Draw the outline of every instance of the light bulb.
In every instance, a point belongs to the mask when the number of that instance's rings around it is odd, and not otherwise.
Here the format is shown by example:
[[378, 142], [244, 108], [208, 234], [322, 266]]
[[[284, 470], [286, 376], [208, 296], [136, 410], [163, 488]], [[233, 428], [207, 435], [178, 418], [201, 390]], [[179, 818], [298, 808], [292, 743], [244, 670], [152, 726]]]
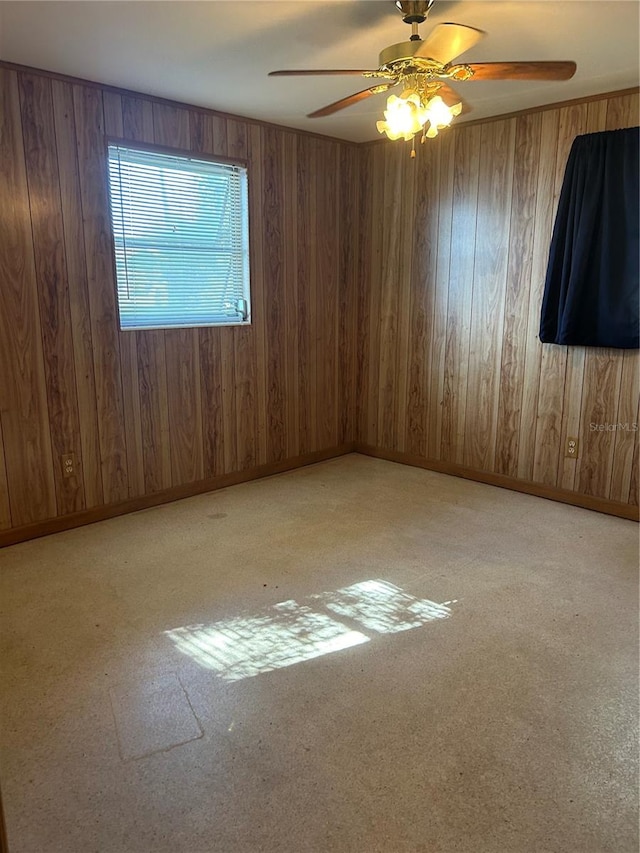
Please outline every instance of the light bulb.
[[462, 107], [461, 103], [449, 106], [445, 103], [439, 95], [435, 95], [428, 103], [425, 110], [430, 126], [426, 134], [427, 137], [432, 138], [436, 136], [439, 130], [450, 125], [454, 117], [460, 114]]
[[380, 133], [386, 133], [389, 139], [395, 140], [401, 137], [408, 141], [421, 130], [427, 120], [427, 112], [422, 105], [418, 93], [410, 89], [406, 89], [400, 97], [391, 94], [387, 101], [387, 108], [384, 112], [385, 121], [377, 121], [377, 128]]

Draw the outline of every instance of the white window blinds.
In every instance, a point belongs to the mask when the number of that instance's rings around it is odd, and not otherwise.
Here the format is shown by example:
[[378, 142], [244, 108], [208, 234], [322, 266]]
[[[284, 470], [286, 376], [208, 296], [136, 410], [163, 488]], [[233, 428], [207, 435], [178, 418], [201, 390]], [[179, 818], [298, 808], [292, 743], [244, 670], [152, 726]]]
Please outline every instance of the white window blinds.
[[115, 249], [117, 288], [121, 329], [136, 329], [238, 324], [249, 322], [249, 269], [247, 169], [240, 165], [202, 160], [111, 144], [108, 148], [110, 196]]

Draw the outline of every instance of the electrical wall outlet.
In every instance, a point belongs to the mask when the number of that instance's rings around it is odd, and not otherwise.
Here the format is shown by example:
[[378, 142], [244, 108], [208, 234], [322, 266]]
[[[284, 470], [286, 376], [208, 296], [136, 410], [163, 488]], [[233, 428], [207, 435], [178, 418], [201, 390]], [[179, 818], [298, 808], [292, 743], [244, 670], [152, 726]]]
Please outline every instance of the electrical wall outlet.
[[70, 477], [75, 476], [76, 471], [76, 467], [75, 456], [72, 452], [61, 456], [61, 461], [62, 467], [63, 477]]
[[579, 442], [577, 437], [572, 437], [568, 436], [566, 440], [565, 456], [569, 458], [577, 458], [579, 449]]

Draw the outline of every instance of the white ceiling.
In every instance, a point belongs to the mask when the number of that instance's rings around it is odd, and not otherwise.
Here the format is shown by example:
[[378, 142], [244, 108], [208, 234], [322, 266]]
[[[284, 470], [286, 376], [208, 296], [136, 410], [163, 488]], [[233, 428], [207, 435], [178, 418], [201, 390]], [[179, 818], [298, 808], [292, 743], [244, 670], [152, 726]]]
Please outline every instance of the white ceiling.
[[[250, 0], [138, 2], [90, 0], [83, 2], [12, 2], [0, 1], [0, 58], [10, 61], [232, 113], [360, 142], [377, 138], [375, 123], [384, 109], [385, 95], [377, 95], [334, 116], [310, 120], [304, 114], [368, 86], [359, 77], [267, 78], [269, 70], [304, 68], [376, 68], [381, 48], [408, 39], [410, 32], [391, 0]], [[576, 60], [578, 69], [574, 79], [564, 82], [466, 82], [455, 86], [473, 109], [467, 119], [481, 118], [573, 98], [635, 86], [639, 81], [639, 3], [635, 0], [542, 0], [437, 0], [426, 23], [420, 27], [423, 38], [436, 23], [451, 21], [486, 30], [487, 37], [463, 57], [467, 61], [543, 60]]]

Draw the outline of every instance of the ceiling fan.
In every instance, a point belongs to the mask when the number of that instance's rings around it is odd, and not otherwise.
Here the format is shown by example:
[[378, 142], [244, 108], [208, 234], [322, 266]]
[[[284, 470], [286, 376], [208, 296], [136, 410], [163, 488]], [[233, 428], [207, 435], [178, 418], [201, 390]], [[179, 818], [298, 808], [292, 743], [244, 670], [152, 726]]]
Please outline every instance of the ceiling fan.
[[455, 23], [438, 24], [423, 41], [417, 27], [426, 20], [429, 11], [435, 0], [398, 0], [395, 4], [402, 14], [403, 21], [413, 27], [410, 40], [388, 46], [379, 54], [379, 68], [372, 70], [342, 69], [310, 70], [273, 70], [269, 76], [355, 75], [382, 82], [309, 113], [308, 118], [324, 117], [399, 85], [404, 86], [401, 96], [390, 95], [385, 113], [386, 121], [377, 122], [378, 130], [393, 139], [413, 139], [416, 133], [423, 130], [423, 138], [437, 135], [438, 130], [449, 125], [453, 117], [470, 109], [447, 81], [464, 82], [478, 80], [568, 80], [575, 74], [576, 64], [572, 61], [487, 62], [460, 64], [452, 62], [487, 35], [479, 29]]

